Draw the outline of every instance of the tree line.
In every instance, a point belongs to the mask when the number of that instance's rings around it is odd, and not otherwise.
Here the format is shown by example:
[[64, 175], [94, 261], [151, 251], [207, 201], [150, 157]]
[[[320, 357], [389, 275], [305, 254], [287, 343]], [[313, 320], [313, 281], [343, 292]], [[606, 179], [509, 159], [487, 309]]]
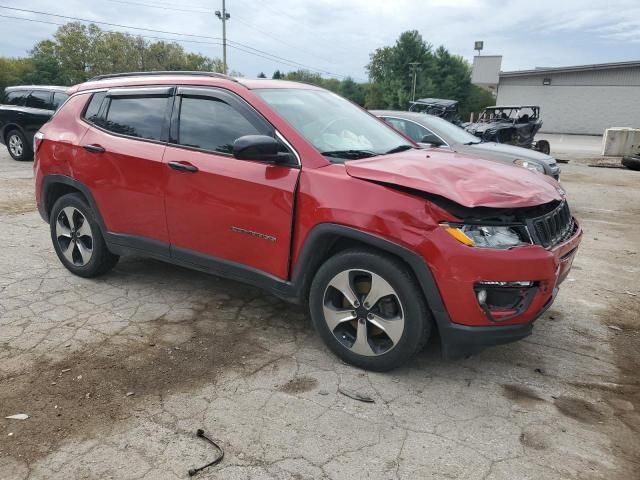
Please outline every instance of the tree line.
[[[37, 43], [25, 58], [0, 57], [0, 90], [9, 85], [34, 84], [70, 85], [83, 82], [96, 75], [129, 71], [176, 70], [208, 71], [221, 72], [223, 67], [221, 59], [188, 52], [176, 42], [149, 41], [140, 36], [103, 30], [94, 24], [85, 25], [78, 22], [72, 22], [59, 27], [53, 37]], [[476, 112], [495, 102], [491, 94], [471, 83], [471, 67], [464, 58], [452, 54], [443, 46], [436, 48], [424, 40], [417, 30], [402, 33], [394, 45], [379, 48], [370, 54], [370, 60], [367, 67], [369, 82], [357, 82], [349, 76], [342, 79], [324, 77], [318, 73], [302, 70], [283, 72], [276, 70], [271, 78], [306, 82], [317, 85], [337, 93], [367, 108], [407, 110], [413, 95], [414, 68], [416, 81], [415, 90], [416, 98], [432, 97], [458, 100], [461, 115], [465, 118], [471, 112]], [[265, 74], [260, 72], [259, 77], [266, 78]], [[238, 71], [231, 75], [242, 76]]]

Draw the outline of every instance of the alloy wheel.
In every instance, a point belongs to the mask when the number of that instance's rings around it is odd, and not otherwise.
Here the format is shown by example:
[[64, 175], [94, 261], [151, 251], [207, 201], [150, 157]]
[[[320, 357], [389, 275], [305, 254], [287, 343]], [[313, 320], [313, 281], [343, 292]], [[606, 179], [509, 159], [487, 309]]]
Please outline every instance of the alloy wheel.
[[370, 271], [350, 269], [340, 272], [332, 278], [324, 292], [323, 307], [324, 318], [329, 329], [338, 341], [345, 347], [354, 353], [365, 356], [375, 356], [385, 354], [395, 347], [402, 337], [405, 323], [404, 312], [399, 296], [393, 288], [384, 278]]
[[23, 153], [24, 149], [24, 145], [20, 136], [16, 134], [12, 134], [9, 138], [8, 144], [10, 152], [16, 157], [21, 157]]
[[93, 237], [91, 228], [86, 218], [77, 208], [69, 206], [62, 209], [58, 215], [55, 227], [56, 237], [60, 250], [66, 259], [71, 263], [77, 266], [84, 266], [90, 261], [93, 254]]

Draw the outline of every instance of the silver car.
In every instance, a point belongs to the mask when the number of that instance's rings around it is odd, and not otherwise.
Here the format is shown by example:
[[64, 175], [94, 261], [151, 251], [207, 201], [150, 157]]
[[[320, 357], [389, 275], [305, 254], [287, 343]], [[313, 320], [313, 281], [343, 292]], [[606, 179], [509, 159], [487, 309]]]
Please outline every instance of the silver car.
[[502, 162], [518, 166], [549, 175], [557, 180], [560, 175], [560, 169], [554, 157], [530, 149], [492, 142], [482, 143], [480, 139], [461, 128], [441, 118], [428, 114], [402, 111], [372, 110], [371, 113], [381, 118], [405, 135], [424, 146], [444, 148], [490, 160]]

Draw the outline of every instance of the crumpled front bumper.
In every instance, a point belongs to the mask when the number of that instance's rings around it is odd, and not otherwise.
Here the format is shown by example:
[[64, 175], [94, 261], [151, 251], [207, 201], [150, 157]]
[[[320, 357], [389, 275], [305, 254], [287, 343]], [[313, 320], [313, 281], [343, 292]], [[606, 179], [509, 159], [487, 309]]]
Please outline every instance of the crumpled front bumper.
[[[463, 356], [479, 351], [488, 346], [512, 342], [530, 335], [535, 321], [551, 306], [557, 294], [559, 286], [568, 274], [582, 237], [582, 230], [576, 221], [574, 233], [570, 238], [550, 249], [535, 245], [507, 250], [496, 250], [468, 247], [457, 242], [444, 232], [433, 244], [452, 241], [428, 260], [446, 312], [446, 320], [439, 318], [438, 325], [445, 357], [452, 358]], [[533, 281], [538, 288], [524, 310], [502, 322], [495, 321], [479, 303], [475, 288], [479, 282], [496, 282]]]

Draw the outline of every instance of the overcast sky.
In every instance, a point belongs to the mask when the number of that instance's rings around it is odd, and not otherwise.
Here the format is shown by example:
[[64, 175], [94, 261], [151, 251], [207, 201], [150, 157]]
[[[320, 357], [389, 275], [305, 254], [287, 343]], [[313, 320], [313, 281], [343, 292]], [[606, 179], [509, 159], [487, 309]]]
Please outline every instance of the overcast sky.
[[[250, 77], [264, 71], [269, 77], [276, 68], [285, 71], [296, 69], [298, 64], [340, 76], [349, 75], [358, 80], [366, 79], [365, 65], [374, 48], [392, 44], [403, 30], [416, 29], [434, 46], [443, 45], [451, 51], [472, 60], [474, 40], [484, 40], [484, 54], [503, 55], [502, 70], [633, 60], [640, 60], [640, 0], [527, 0], [523, 1], [485, 0], [227, 0], [227, 9], [231, 16], [227, 26], [228, 39], [244, 50], [228, 48], [228, 67]], [[221, 8], [222, 0], [189, 0], [185, 1], [123, 0], [0, 0], [0, 6], [33, 10], [149, 29], [194, 35], [187, 37], [99, 25], [103, 28], [158, 37], [189, 39], [202, 43], [178, 42], [188, 50], [221, 58], [223, 47], [215, 44], [221, 36], [221, 23], [212, 12]], [[0, 17], [0, 56], [23, 56], [38, 41], [49, 37], [56, 31], [56, 25]], [[59, 23], [65, 23], [68, 19], [0, 8], [0, 15]], [[247, 52], [247, 46], [288, 60], [266, 59]], [[175, 11], [168, 8], [180, 8], [191, 11]]]

